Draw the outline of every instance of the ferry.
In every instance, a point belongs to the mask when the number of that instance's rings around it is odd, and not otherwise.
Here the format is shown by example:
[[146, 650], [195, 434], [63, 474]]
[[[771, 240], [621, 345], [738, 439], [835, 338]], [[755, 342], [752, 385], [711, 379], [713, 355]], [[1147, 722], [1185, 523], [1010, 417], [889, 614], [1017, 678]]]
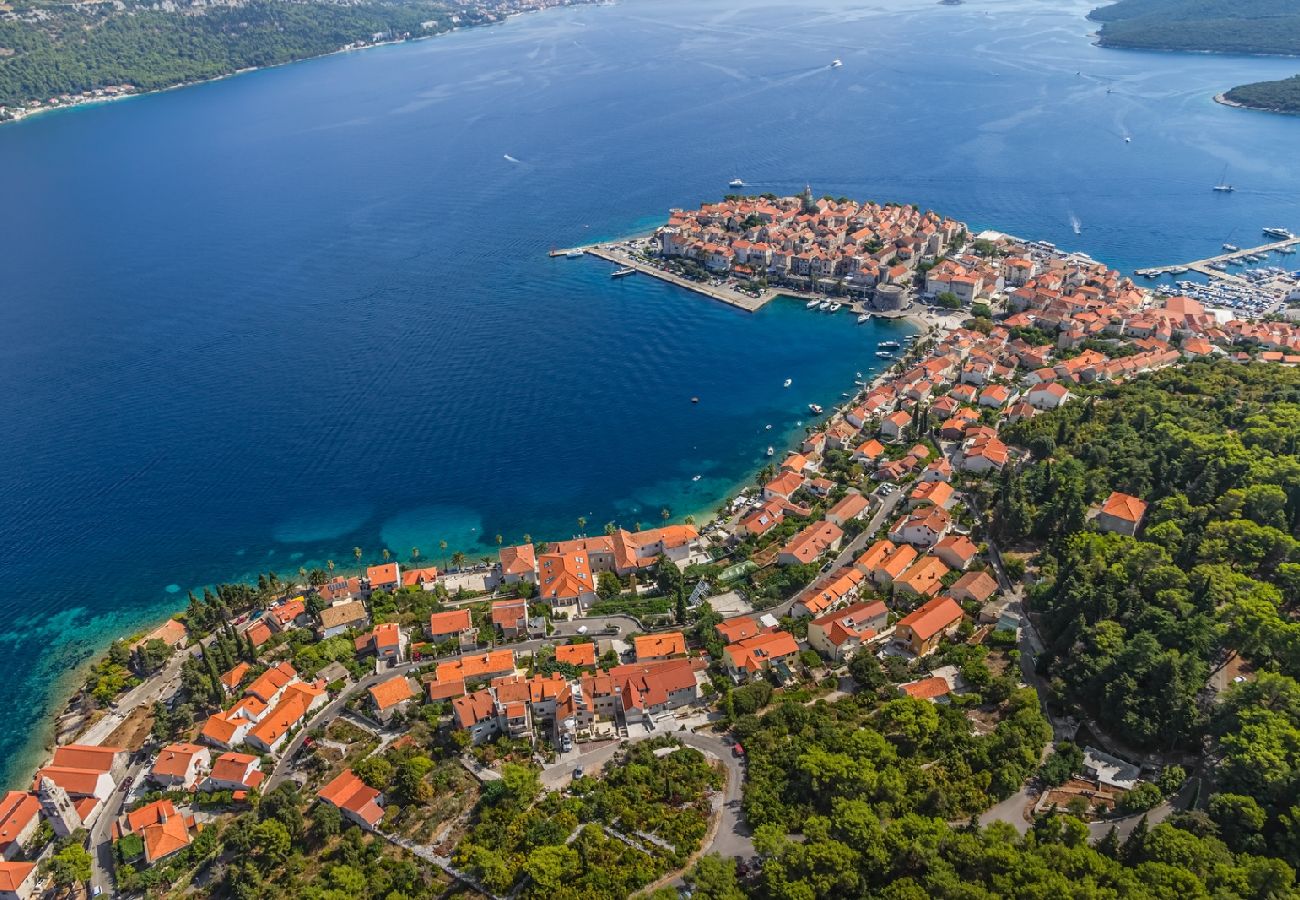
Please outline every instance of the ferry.
[[783, 385], [784, 388], [789, 388], [792, 383], [792, 378], [788, 378], [784, 380]]
[[819, 405], [811, 402], [808, 406], [809, 409], [813, 414], [818, 415], [822, 414], [824, 408]]
[[878, 348], [888, 348], [895, 349], [900, 347], [899, 342], [892, 340], [887, 340], [878, 343]]
[[746, 186], [746, 183], [741, 179], [737, 177], [728, 182], [728, 186], [732, 188], [738, 188]]
[[838, 302], [832, 302], [828, 308], [828, 311], [833, 313], [839, 311], [843, 305]]
[[815, 309], [818, 305], [820, 301], [816, 299], [811, 299], [806, 304], [806, 309], [810, 310]]
[[1292, 233], [1287, 229], [1278, 227], [1266, 227], [1262, 229], [1263, 234], [1285, 240], [1293, 237]]
[[611, 278], [622, 278], [635, 273], [637, 270], [630, 267], [623, 267], [611, 273]]
[[862, 324], [870, 320], [871, 317], [869, 313], [864, 312], [858, 315], [856, 320], [858, 324]]
[[578, 258], [584, 255], [584, 251], [581, 249], [572, 249], [565, 252], [565, 258]]

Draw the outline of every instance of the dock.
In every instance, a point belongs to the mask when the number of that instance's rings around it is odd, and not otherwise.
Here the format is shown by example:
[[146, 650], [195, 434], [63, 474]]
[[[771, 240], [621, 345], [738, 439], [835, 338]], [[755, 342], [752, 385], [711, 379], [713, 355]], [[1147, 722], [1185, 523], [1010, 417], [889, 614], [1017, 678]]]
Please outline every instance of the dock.
[[1278, 250], [1282, 250], [1300, 245], [1300, 236], [1294, 236], [1290, 238], [1251, 248], [1240, 249], [1215, 256], [1196, 260], [1179, 265], [1149, 267], [1135, 270], [1137, 276], [1156, 276], [1176, 273], [1179, 269], [1197, 272], [1211, 277], [1239, 281], [1245, 281], [1238, 276], [1211, 268], [1215, 263], [1227, 263], [1234, 260], [1239, 260], [1252, 255], [1265, 254]]
[[620, 248], [615, 244], [599, 244], [566, 250], [552, 250], [549, 255], [554, 257], [567, 255], [575, 250], [580, 250], [584, 253], [607, 261], [619, 266], [633, 269], [637, 272], [656, 278], [749, 312], [756, 312], [782, 292], [771, 289], [765, 290], [758, 298], [745, 293], [694, 281], [662, 270], [650, 264], [643, 259]]

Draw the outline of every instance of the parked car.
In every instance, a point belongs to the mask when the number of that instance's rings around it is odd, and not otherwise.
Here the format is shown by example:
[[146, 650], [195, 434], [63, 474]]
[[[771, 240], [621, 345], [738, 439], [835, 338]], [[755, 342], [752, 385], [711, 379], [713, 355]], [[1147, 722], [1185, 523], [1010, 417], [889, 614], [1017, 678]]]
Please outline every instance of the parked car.
[[586, 624], [580, 626], [577, 630], [577, 635], [587, 635], [589, 628]]

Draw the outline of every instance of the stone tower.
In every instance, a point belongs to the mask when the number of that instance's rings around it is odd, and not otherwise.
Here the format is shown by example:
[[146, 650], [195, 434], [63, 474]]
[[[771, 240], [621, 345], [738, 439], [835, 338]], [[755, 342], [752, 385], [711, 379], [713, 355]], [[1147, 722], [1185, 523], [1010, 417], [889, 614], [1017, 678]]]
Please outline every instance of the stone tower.
[[49, 820], [54, 831], [60, 837], [67, 837], [83, 826], [82, 820], [65, 790], [47, 777], [42, 777], [37, 792], [39, 802], [45, 815]]

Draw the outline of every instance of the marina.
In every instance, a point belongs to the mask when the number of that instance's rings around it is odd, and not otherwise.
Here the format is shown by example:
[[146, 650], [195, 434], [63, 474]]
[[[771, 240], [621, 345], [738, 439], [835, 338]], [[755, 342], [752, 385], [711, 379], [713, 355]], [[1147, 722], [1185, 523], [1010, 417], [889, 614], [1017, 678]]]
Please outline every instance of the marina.
[[[1148, 267], [1135, 270], [1136, 275], [1149, 278], [1194, 271], [1212, 277], [1224, 277], [1223, 270], [1214, 268], [1216, 264], [1232, 265], [1248, 261], [1258, 261], [1254, 257], [1264, 257], [1273, 252], [1287, 253], [1300, 244], [1300, 237], [1280, 228], [1266, 228], [1263, 233], [1280, 239], [1271, 243], [1251, 248], [1227, 250], [1230, 244], [1224, 244], [1225, 253], [1216, 256], [1208, 257], [1177, 265]], [[1238, 276], [1226, 276], [1232, 278]]]

